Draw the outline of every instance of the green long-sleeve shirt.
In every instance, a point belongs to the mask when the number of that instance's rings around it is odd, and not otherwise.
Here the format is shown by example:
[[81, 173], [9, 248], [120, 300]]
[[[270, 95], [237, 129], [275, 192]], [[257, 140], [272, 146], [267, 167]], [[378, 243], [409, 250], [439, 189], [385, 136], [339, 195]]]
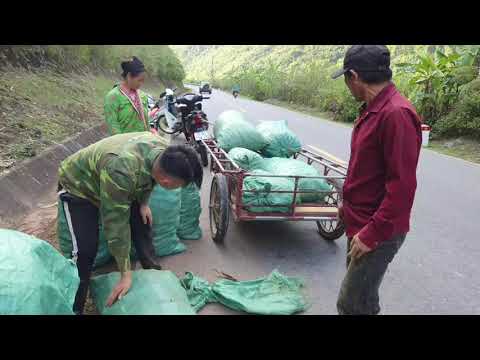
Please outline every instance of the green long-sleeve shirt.
[[130, 215], [131, 202], [146, 203], [155, 184], [154, 180], [151, 175], [153, 163], [160, 153], [168, 147], [168, 142], [163, 138], [147, 132], [137, 132], [111, 136], [87, 147], [70, 156], [61, 163], [59, 170], [59, 181], [65, 190], [74, 195], [88, 200], [99, 207], [105, 235], [110, 252], [116, 260], [120, 271], [124, 272], [131, 269], [129, 256], [131, 244]]
[[112, 135], [135, 132], [149, 131], [148, 116], [148, 99], [146, 94], [138, 89], [143, 108], [145, 123], [142, 119], [129, 98], [121, 92], [120, 86], [116, 86], [112, 89], [111, 89], [105, 97], [104, 104], [104, 111], [105, 119], [110, 136]]

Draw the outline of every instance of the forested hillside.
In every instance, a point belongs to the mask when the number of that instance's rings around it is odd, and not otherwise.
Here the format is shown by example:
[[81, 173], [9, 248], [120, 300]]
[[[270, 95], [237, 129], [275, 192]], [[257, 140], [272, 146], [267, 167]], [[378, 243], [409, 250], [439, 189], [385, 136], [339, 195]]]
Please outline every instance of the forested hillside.
[[[348, 45], [185, 45], [172, 47], [184, 64], [187, 81], [209, 80], [216, 86], [229, 90], [233, 84], [240, 84], [241, 93], [257, 100], [273, 99], [310, 107], [317, 110], [331, 113], [334, 120], [352, 122], [357, 115], [358, 104], [352, 98], [341, 79], [336, 81], [332, 80], [330, 76], [334, 70], [342, 66], [343, 57]], [[435, 135], [443, 137], [463, 136], [480, 139], [480, 82], [478, 78], [480, 58], [480, 45], [388, 45], [391, 52], [394, 81], [405, 96], [410, 98], [425, 122], [433, 126]]]

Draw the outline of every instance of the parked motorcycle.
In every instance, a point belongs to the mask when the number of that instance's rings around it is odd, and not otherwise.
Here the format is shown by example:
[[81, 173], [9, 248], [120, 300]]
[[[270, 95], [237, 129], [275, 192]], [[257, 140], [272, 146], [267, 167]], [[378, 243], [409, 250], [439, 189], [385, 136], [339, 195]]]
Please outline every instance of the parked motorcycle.
[[159, 96], [165, 102], [161, 106], [159, 100], [150, 113], [151, 125], [154, 129], [159, 130], [168, 134], [175, 134], [183, 132], [188, 144], [195, 148], [200, 155], [203, 167], [208, 165], [208, 157], [207, 150], [201, 141], [211, 138], [208, 131], [209, 123], [206, 115], [202, 110], [202, 100], [210, 98], [204, 96], [191, 93], [187, 93], [180, 97], [175, 96], [175, 90], [168, 89]]

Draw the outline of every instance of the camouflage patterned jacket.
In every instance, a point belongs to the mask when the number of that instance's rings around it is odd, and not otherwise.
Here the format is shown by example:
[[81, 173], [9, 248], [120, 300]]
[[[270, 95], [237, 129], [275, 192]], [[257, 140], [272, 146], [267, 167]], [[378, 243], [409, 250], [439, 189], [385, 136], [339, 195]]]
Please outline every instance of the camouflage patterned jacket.
[[70, 156], [61, 163], [59, 170], [59, 181], [65, 190], [74, 195], [89, 200], [99, 208], [105, 235], [110, 252], [116, 260], [120, 271], [124, 272], [130, 270], [130, 261], [129, 256], [131, 245], [130, 214], [131, 202], [146, 203], [155, 183], [151, 175], [152, 166], [155, 159], [168, 145], [167, 139], [145, 132], [138, 132], [112, 136], [91, 145]]
[[135, 132], [149, 131], [150, 127], [148, 123], [148, 99], [146, 94], [139, 90], [140, 97], [143, 107], [145, 123], [127, 95], [123, 94], [119, 86], [115, 86], [105, 97], [104, 104], [104, 111], [105, 119], [110, 136], [112, 135]]

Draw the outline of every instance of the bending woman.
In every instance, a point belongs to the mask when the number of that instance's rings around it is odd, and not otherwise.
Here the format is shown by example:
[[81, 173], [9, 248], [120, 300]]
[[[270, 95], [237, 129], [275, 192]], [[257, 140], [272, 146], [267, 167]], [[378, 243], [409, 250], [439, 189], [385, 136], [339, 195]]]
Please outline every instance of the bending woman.
[[149, 198], [154, 186], [158, 184], [167, 190], [183, 187], [193, 182], [200, 188], [203, 177], [203, 170], [194, 148], [181, 145], [169, 146], [167, 140], [147, 132], [111, 136], [87, 147], [68, 157], [61, 163], [59, 171], [59, 185], [60, 211], [64, 212], [69, 228], [62, 233], [69, 233], [70, 243], [67, 249], [78, 268], [80, 283], [76, 296], [73, 311], [78, 314], [83, 313], [93, 265], [97, 253], [99, 238], [99, 219], [103, 225], [104, 235], [110, 252], [115, 259], [121, 276], [119, 281], [110, 295], [106, 305], [110, 306], [128, 292], [132, 283], [132, 268], [129, 260], [132, 241], [143, 269], [162, 269], [156, 259], [151, 224], [162, 219], [153, 219], [149, 205]]

